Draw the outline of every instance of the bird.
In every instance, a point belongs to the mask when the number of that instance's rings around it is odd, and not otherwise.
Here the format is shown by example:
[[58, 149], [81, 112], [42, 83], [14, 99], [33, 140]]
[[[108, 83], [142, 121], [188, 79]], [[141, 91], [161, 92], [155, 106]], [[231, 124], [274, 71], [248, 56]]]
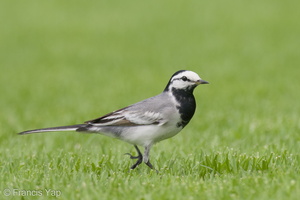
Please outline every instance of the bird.
[[[95, 119], [87, 121], [81, 124], [66, 126], [62, 126], [46, 128], [30, 130], [17, 133], [20, 135], [24, 135], [33, 133], [48, 132], [73, 131], [84, 133], [97, 133], [124, 141], [133, 145], [137, 153], [137, 157], [127, 153], [131, 159], [135, 159], [137, 160], [129, 169], [134, 169], [143, 162], [152, 169], [155, 169], [151, 163], [149, 157], [151, 147], [158, 142], [173, 137], [183, 129], [191, 120], [196, 110], [196, 101], [193, 92], [196, 87], [201, 84], [208, 84], [208, 82], [200, 78], [198, 74], [192, 71], [184, 70], [179, 70], [172, 75], [162, 93], [139, 102], [107, 114]], [[142, 154], [138, 146], [144, 147], [144, 153]]]

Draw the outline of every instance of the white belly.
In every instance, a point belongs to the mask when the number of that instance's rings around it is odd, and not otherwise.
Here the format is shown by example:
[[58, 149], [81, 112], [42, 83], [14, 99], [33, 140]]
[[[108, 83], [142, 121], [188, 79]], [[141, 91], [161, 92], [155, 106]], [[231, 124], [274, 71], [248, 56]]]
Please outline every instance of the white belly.
[[130, 143], [139, 145], [144, 146], [151, 144], [154, 144], [160, 141], [174, 136], [182, 130], [182, 128], [175, 125], [171, 125], [165, 124], [161, 126], [154, 125], [150, 125], [140, 126], [138, 129], [134, 128], [129, 128], [120, 135], [120, 139]]

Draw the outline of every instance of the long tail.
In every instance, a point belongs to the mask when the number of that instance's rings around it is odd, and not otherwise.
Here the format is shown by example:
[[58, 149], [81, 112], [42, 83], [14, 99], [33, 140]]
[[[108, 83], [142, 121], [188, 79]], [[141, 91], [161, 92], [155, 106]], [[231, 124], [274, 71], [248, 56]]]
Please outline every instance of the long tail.
[[80, 124], [76, 125], [67, 126], [53, 127], [40, 129], [30, 130], [18, 133], [20, 135], [22, 135], [34, 133], [48, 132], [63, 131], [75, 131], [80, 128], [84, 127], [88, 124]]

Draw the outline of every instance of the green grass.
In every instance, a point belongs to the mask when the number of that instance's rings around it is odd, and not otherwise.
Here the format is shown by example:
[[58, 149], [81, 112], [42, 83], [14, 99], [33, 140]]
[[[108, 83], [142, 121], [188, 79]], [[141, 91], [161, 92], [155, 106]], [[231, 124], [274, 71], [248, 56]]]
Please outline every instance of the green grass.
[[[0, 114], [0, 199], [195, 199], [279, 199], [298, 199], [300, 195], [300, 134], [299, 105], [300, 91], [299, 77], [300, 73], [299, 38], [300, 33], [298, 1], [258, 0], [246, 2], [234, 0], [196, 1], [85, 1], [65, 2], [57, 1], [12, 1], [0, 1], [0, 95], [1, 116]], [[124, 153], [136, 153], [131, 145], [104, 136], [73, 133], [54, 133], [19, 136], [15, 133], [28, 129], [80, 123], [161, 92], [169, 78], [177, 69], [191, 69], [212, 84], [201, 86], [194, 91], [198, 106], [194, 117], [190, 123], [179, 135], [154, 146], [151, 152], [151, 161], [160, 172], [151, 171], [145, 164], [133, 171], [128, 170], [133, 163]], [[41, 196], [17, 195], [4, 196], [5, 189], [20, 191], [42, 191]], [[58, 190], [59, 197], [47, 196], [46, 189]]]

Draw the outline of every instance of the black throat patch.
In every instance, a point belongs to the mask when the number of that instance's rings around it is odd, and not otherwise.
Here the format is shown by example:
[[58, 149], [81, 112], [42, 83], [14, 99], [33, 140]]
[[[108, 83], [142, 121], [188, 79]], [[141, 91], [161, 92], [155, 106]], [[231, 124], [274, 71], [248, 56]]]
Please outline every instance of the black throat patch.
[[196, 108], [196, 102], [193, 93], [194, 88], [191, 88], [186, 90], [182, 89], [178, 89], [172, 88], [172, 92], [176, 99], [176, 101], [180, 104], [176, 107], [179, 111], [181, 117], [181, 121], [177, 123], [177, 127], [181, 127], [184, 128], [189, 122], [193, 116]]

